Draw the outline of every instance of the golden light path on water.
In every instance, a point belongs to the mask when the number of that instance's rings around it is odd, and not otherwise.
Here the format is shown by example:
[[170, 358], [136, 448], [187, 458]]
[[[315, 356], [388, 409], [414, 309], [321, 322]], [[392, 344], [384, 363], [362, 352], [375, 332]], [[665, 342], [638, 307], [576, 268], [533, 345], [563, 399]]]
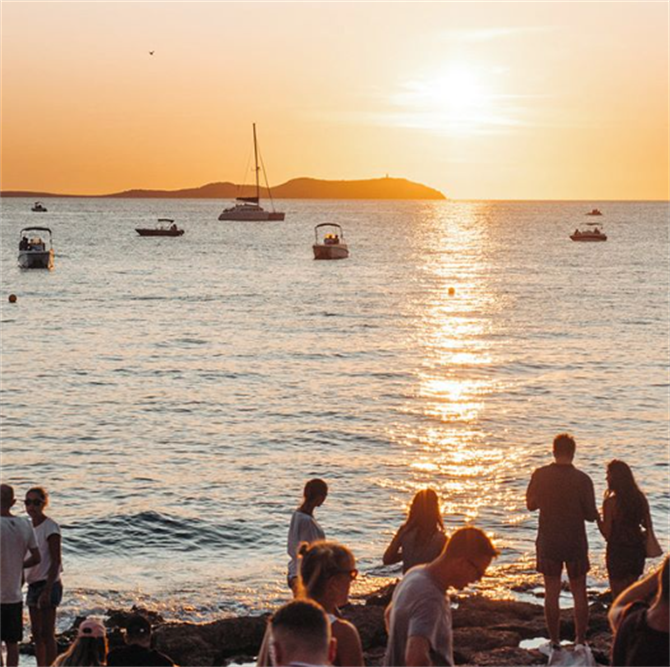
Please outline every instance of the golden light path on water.
[[[487, 260], [487, 204], [462, 206], [448, 217], [435, 216], [427, 225], [431, 238], [427, 245], [433, 250], [425, 258], [421, 283], [426, 292], [414, 303], [414, 313], [419, 325], [414, 343], [422, 352], [421, 368], [417, 374], [415, 392], [404, 408], [405, 413], [418, 417], [419, 426], [408, 427], [408, 421], [391, 429], [391, 438], [405, 446], [405, 464], [410, 472], [398, 489], [398, 499], [406, 512], [415, 492], [428, 486], [437, 490], [448, 534], [461, 525], [479, 525], [493, 538], [498, 548], [504, 548], [506, 541], [502, 530], [481, 525], [479, 519], [483, 508], [499, 507], [505, 515], [505, 523], [514, 524], [527, 518], [524, 507], [519, 506], [519, 492], [503, 481], [521, 467], [522, 457], [518, 449], [496, 446], [488, 437], [482, 420], [490, 394], [510, 389], [511, 384], [494, 378], [490, 370], [497, 359], [495, 319], [485, 315], [505, 308], [505, 297], [490, 280], [493, 268]], [[493, 597], [509, 597], [516, 582], [528, 581], [528, 562], [492, 566], [482, 588]]]

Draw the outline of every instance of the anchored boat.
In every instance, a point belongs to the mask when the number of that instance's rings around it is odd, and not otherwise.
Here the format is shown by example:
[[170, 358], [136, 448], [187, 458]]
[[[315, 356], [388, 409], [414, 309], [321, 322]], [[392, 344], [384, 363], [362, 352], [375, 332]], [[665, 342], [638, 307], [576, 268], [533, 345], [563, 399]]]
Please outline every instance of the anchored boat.
[[162, 219], [158, 219], [158, 226], [154, 228], [136, 228], [136, 232], [141, 236], [180, 236], [184, 234], [184, 230], [179, 228], [172, 219], [160, 218]]
[[253, 127], [253, 132], [255, 167], [255, 174], [256, 196], [238, 197], [236, 199], [239, 203], [229, 208], [223, 210], [217, 219], [224, 221], [279, 221], [285, 219], [285, 213], [275, 211], [270, 188], [267, 182], [267, 177], [263, 166], [263, 173], [272, 208], [272, 211], [268, 211], [260, 206], [260, 189], [259, 176], [261, 168], [259, 165], [259, 155], [257, 143], [256, 126], [254, 122]]
[[[50, 229], [46, 227], [28, 227], [21, 230], [20, 235], [18, 261], [20, 268], [31, 269], [53, 269], [54, 263], [54, 253], [52, 239], [52, 233]], [[43, 238], [43, 233], [49, 234], [47, 239]]]
[[[344, 241], [344, 235], [341, 225], [334, 223], [323, 223], [315, 226], [315, 242], [313, 245], [314, 258], [320, 260], [331, 260], [348, 258], [349, 254], [348, 246]], [[330, 231], [326, 231], [329, 227]], [[319, 234], [323, 234], [322, 238]]]

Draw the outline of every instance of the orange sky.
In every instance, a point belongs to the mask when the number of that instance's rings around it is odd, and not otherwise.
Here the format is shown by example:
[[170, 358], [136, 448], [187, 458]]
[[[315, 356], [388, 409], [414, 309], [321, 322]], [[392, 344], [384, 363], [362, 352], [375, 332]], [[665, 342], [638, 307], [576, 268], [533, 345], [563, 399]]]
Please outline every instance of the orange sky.
[[255, 120], [271, 185], [301, 176], [331, 179], [375, 178], [387, 174], [425, 183], [454, 198], [529, 199], [668, 199], [668, 2], [459, 3], [3, 2], [2, 10], [2, 188], [99, 195], [131, 188], [177, 189], [218, 181], [243, 182], [251, 147], [251, 124]]

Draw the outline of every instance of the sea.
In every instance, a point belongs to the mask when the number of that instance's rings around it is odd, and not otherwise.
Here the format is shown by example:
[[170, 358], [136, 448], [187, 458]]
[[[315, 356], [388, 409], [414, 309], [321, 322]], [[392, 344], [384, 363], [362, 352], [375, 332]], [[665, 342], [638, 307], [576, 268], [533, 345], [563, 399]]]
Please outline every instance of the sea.
[[[432, 486], [440, 495], [446, 531], [476, 524], [491, 535], [501, 554], [475, 591], [497, 597], [529, 596], [540, 583], [533, 566], [537, 516], [525, 509], [525, 492], [532, 470], [551, 461], [552, 437], [567, 430], [577, 438], [576, 465], [593, 477], [599, 505], [606, 487], [605, 466], [613, 457], [627, 461], [649, 500], [657, 534], [666, 551], [669, 544], [669, 207], [667, 202], [356, 201], [288, 200], [274, 202], [287, 216], [282, 222], [221, 222], [216, 219], [226, 203], [214, 200], [45, 198], [46, 213], [32, 213], [27, 198], [1, 199], [2, 481], [14, 485], [20, 502], [30, 486], [45, 485], [51, 497], [47, 514], [61, 524], [65, 591], [58, 627], [67, 627], [74, 617], [139, 604], [174, 620], [204, 621], [271, 610], [286, 601], [286, 531], [306, 480], [320, 476], [329, 483], [330, 495], [315, 515], [329, 537], [351, 547], [361, 571], [352, 592], [355, 599], [397, 578], [399, 567], [383, 567], [382, 555], [418, 489]], [[22, 227], [47, 225], [53, 232], [54, 270], [20, 270], [16, 256]], [[346, 261], [313, 260], [314, 226], [325, 221], [341, 225], [351, 253]], [[590, 525], [591, 589], [605, 591], [604, 541]], [[172, 217], [186, 233], [180, 238], [141, 238], [134, 228]], [[568, 235], [594, 221], [609, 235], [605, 243], [574, 243]], [[596, 205], [605, 214], [598, 219], [584, 215]]]

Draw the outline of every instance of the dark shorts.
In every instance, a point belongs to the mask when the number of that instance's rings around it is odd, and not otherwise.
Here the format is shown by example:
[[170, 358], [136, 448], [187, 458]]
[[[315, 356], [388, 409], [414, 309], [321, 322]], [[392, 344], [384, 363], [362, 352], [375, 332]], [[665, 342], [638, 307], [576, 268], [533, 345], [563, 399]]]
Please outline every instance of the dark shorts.
[[588, 557], [576, 560], [566, 561], [556, 560], [544, 557], [538, 554], [536, 564], [537, 571], [548, 576], [561, 576], [564, 564], [567, 570], [568, 577], [572, 579], [578, 578], [586, 575], [590, 569], [590, 565]]
[[2, 603], [0, 606], [1, 610], [0, 627], [0, 633], [1, 637], [0, 641], [8, 643], [17, 643], [22, 641], [23, 619], [23, 602], [15, 603]]
[[[30, 583], [29, 585], [25, 603], [30, 607], [37, 607], [39, 598], [46, 586], [46, 580]], [[63, 591], [62, 583], [60, 581], [56, 581], [52, 587], [51, 593], [50, 606], [54, 607], [58, 607], [62, 601]]]
[[606, 561], [609, 578], [615, 580], [634, 578], [639, 578], [642, 574], [644, 570], [646, 554], [644, 544], [632, 546], [613, 543], [608, 543], [606, 554]]

